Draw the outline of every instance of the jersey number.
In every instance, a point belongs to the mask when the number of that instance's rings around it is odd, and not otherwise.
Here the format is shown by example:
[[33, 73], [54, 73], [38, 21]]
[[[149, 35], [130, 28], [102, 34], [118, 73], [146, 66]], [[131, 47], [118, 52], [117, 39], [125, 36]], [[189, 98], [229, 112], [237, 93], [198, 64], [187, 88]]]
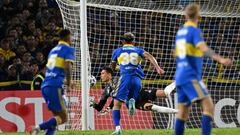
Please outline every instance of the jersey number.
[[49, 57], [47, 66], [49, 69], [53, 69], [54, 68], [56, 64], [56, 60], [57, 54], [54, 54]]
[[176, 41], [177, 50], [176, 50], [178, 55], [180, 59], [184, 59], [186, 56], [186, 40], [184, 39], [180, 39]]
[[121, 62], [120, 60], [120, 64], [124, 65], [128, 65], [130, 63], [133, 65], [138, 65], [139, 63], [139, 58], [138, 60], [139, 55], [136, 53], [129, 53], [131, 54], [127, 53], [122, 53], [120, 56]]

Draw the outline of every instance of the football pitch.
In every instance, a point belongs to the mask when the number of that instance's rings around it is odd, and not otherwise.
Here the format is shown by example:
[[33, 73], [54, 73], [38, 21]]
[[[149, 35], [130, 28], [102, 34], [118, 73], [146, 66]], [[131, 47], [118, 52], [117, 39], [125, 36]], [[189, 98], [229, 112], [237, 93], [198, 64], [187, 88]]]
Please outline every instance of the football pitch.
[[[123, 135], [173, 135], [173, 130], [168, 130], [164, 129], [162, 130], [124, 130], [122, 134]], [[102, 131], [97, 130], [99, 131], [72, 131], [56, 132], [55, 135], [111, 135], [112, 131]], [[213, 129], [212, 134], [213, 135], [240, 135], [240, 128], [217, 128], [219, 129], [215, 128], [217, 129]], [[200, 129], [186, 129], [185, 135], [200, 135], [201, 133]], [[30, 135], [27, 133], [1, 133], [1, 135]], [[42, 133], [40, 133], [40, 135], [45, 135]]]

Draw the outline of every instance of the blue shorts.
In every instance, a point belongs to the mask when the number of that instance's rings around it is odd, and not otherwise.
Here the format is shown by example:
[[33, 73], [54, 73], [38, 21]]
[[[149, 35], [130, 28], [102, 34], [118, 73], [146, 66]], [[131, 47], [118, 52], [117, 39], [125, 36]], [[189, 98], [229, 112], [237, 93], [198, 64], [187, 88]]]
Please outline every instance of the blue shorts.
[[178, 103], [180, 104], [184, 104], [188, 106], [192, 103], [199, 100], [206, 98], [208, 96], [209, 96], [208, 92], [206, 87], [202, 81], [192, 80], [192, 81], [176, 87], [177, 89]]
[[46, 86], [41, 89], [42, 95], [45, 100], [47, 106], [49, 110], [53, 111], [54, 112], [66, 111], [66, 107], [64, 97], [63, 99], [64, 91], [62, 87], [60, 87]]
[[129, 75], [130, 76], [121, 76], [115, 89], [114, 96], [113, 94], [114, 99], [118, 100], [122, 102], [126, 102], [127, 101], [131, 98], [134, 98], [136, 101], [139, 95], [139, 93], [141, 89], [141, 78], [137, 76], [133, 76]]

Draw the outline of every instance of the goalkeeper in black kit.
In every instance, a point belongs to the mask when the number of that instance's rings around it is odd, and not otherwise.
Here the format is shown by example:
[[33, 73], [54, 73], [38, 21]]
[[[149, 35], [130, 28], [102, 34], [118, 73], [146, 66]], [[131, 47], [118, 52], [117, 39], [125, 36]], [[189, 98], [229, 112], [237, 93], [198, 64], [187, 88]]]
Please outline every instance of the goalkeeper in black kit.
[[[165, 97], [171, 94], [171, 93], [175, 88], [175, 82], [173, 82], [164, 89], [165, 90], [159, 89], [154, 89], [149, 91], [144, 89], [141, 90], [138, 98], [136, 101], [135, 105], [137, 109], [147, 111], [155, 111], [161, 113], [176, 113], [177, 111], [178, 110], [166, 107], [159, 106], [152, 103], [158, 97]], [[99, 115], [106, 115], [113, 107], [113, 99], [111, 102], [108, 107], [104, 110], [102, 110], [104, 107], [106, 103], [108, 98], [111, 97], [114, 93], [115, 87], [117, 83], [117, 79], [113, 79], [113, 72], [111, 68], [109, 67], [104, 67], [101, 72], [101, 75], [100, 75], [102, 82], [106, 83], [102, 94], [99, 102], [97, 104], [94, 99], [90, 101], [90, 106], [97, 110], [99, 113]]]

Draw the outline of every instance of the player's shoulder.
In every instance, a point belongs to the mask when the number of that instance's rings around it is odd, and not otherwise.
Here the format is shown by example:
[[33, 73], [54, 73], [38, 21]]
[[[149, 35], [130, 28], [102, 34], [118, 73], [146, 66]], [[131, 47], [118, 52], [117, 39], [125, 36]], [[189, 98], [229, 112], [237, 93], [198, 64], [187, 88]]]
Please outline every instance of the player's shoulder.
[[189, 30], [193, 32], [199, 32], [200, 34], [201, 30], [199, 27], [188, 27]]
[[144, 50], [144, 49], [140, 47], [134, 46], [137, 50]]
[[62, 49], [64, 53], [74, 53], [75, 51], [76, 50], [72, 47], [67, 45], [62, 45]]
[[122, 47], [121, 47], [114, 49], [113, 53], [118, 53], [122, 51]]

